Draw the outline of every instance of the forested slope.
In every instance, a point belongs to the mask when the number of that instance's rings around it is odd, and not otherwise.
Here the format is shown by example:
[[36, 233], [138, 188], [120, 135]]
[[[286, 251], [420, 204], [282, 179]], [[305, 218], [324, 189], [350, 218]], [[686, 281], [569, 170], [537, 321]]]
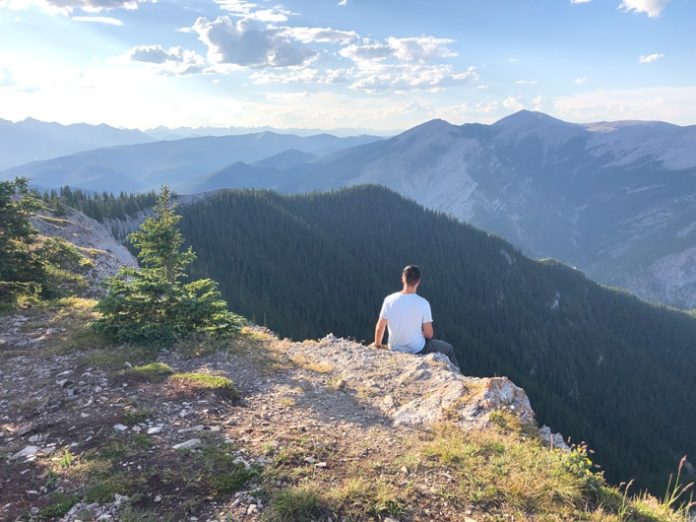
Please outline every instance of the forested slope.
[[640, 485], [659, 491], [683, 454], [696, 454], [696, 378], [696, 320], [684, 313], [649, 305], [627, 294], [604, 288], [586, 279], [581, 273], [554, 262], [539, 263], [523, 256], [506, 242], [422, 207], [379, 187], [359, 187], [332, 193], [290, 197], [259, 191], [227, 191], [182, 207], [182, 232], [198, 254], [194, 275], [215, 277], [232, 309], [294, 339], [321, 337], [327, 333], [369, 340], [383, 296], [399, 287], [400, 270], [407, 262], [420, 264], [425, 274], [421, 293], [431, 301], [437, 335], [454, 343], [465, 374], [481, 376], [506, 375], [526, 390], [541, 421], [578, 440], [589, 441], [611, 480], [638, 479]]

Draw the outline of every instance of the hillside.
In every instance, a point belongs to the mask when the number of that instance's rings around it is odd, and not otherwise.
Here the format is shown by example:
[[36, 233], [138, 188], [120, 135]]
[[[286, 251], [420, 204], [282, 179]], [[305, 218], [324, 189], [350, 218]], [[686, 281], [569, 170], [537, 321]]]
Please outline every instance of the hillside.
[[[263, 329], [249, 327], [235, 340], [222, 344], [181, 343], [159, 353], [145, 348], [110, 345], [89, 331], [92, 301], [69, 299], [0, 316], [0, 393], [0, 442], [0, 518], [10, 520], [181, 520], [291, 522], [346, 520], [491, 522], [503, 519], [526, 520], [548, 519], [645, 522], [681, 522], [685, 519], [650, 497], [625, 497], [593, 471], [583, 452], [568, 452], [538, 438], [525, 394], [504, 378], [478, 379], [461, 376], [434, 355], [422, 358], [371, 349], [335, 337], [300, 343], [282, 341]], [[424, 403], [418, 395], [424, 385], [430, 390]]]
[[503, 241], [447, 217], [426, 210], [384, 189], [362, 187], [333, 193], [288, 197], [266, 192], [224, 192], [182, 207], [181, 229], [199, 255], [194, 273], [215, 277], [232, 309], [293, 339], [317, 338], [332, 332], [340, 336], [370, 339], [382, 298], [397, 288], [400, 270], [406, 262], [420, 263], [426, 276], [421, 291], [432, 302], [436, 334], [454, 343], [465, 374], [480, 376], [506, 375], [526, 390], [541, 421], [578, 441], [587, 440], [613, 482], [635, 477], [639, 484], [659, 492], [682, 454], [695, 455], [696, 416], [694, 411], [696, 356], [696, 322], [690, 315], [644, 303], [629, 295], [601, 287], [574, 270], [554, 262], [533, 262]]

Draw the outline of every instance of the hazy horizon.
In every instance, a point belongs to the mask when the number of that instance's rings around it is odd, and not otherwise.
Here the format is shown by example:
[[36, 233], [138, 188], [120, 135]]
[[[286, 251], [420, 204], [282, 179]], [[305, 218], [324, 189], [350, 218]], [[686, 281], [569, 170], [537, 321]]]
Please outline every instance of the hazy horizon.
[[544, 111], [533, 111], [529, 109], [522, 109], [503, 115], [495, 120], [489, 122], [471, 121], [453, 121], [445, 117], [432, 118], [418, 122], [407, 128], [383, 130], [371, 128], [351, 127], [330, 128], [312, 127], [279, 127], [271, 125], [245, 126], [224, 125], [204, 126], [172, 126], [158, 125], [150, 127], [126, 127], [114, 125], [108, 122], [98, 122], [94, 123], [83, 121], [56, 121], [44, 120], [31, 116], [14, 120], [0, 115], [0, 121], [4, 120], [13, 123], [19, 123], [29, 120], [65, 126], [85, 124], [90, 125], [107, 125], [118, 129], [140, 131], [145, 133], [170, 130], [175, 131], [189, 130], [193, 132], [212, 130], [223, 131], [227, 130], [235, 131], [239, 134], [262, 132], [268, 131], [289, 134], [299, 133], [305, 135], [310, 135], [315, 132], [320, 133], [334, 134], [338, 136], [353, 136], [363, 134], [371, 134], [382, 137], [387, 137], [396, 135], [434, 119], [441, 119], [453, 125], [461, 125], [475, 123], [491, 124], [522, 111], [540, 112], [549, 116], [569, 123], [581, 125], [588, 125], [605, 122], [629, 122], [664, 123], [684, 127], [696, 126], [696, 122], [683, 124], [662, 120], [623, 119], [618, 120], [604, 119], [599, 120], [575, 121], [568, 120]]

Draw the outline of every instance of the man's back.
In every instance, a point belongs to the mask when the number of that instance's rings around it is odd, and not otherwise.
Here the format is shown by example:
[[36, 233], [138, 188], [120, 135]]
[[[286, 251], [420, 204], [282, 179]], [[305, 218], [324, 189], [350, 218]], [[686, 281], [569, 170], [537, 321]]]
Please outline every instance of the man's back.
[[397, 292], [386, 297], [383, 303], [379, 318], [386, 319], [389, 332], [389, 338], [388, 342], [391, 349], [411, 353], [417, 353], [425, 347], [425, 339], [422, 331], [423, 323], [432, 322], [431, 308], [427, 300], [415, 293], [409, 293]]

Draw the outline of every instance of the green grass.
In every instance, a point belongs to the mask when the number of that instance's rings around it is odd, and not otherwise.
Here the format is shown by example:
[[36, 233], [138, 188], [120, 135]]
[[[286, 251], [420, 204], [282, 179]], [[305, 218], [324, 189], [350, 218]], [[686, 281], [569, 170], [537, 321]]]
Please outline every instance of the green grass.
[[242, 465], [237, 464], [227, 471], [213, 474], [208, 477], [208, 483], [212, 491], [219, 495], [228, 495], [236, 492], [240, 490], [251, 480], [257, 477], [258, 473], [254, 470], [250, 469], [248, 470]]
[[232, 380], [226, 377], [200, 373], [177, 373], [170, 376], [171, 381], [178, 381], [185, 386], [197, 390], [207, 390], [217, 392], [222, 396], [229, 399], [239, 399], [239, 393]]
[[80, 497], [76, 494], [56, 493], [51, 496], [51, 502], [44, 508], [40, 511], [39, 516], [43, 519], [54, 519], [62, 517], [70, 511], [70, 509], [80, 501]]
[[58, 463], [59, 463], [60, 467], [66, 469], [71, 467], [75, 461], [75, 457], [72, 453], [69, 447], [65, 447], [60, 455]]
[[119, 346], [111, 345], [110, 346], [86, 352], [81, 358], [81, 363], [90, 366], [94, 366], [110, 370], [118, 370], [124, 368], [127, 362], [132, 365], [141, 365], [146, 364], [155, 360], [158, 354], [158, 349], [151, 346], [123, 345]]
[[153, 443], [148, 436], [141, 434], [129, 434], [126, 436], [115, 436], [107, 441], [104, 445], [91, 451], [87, 457], [92, 460], [104, 460], [114, 462], [136, 457], [151, 447]]
[[174, 374], [173, 369], [167, 364], [160, 362], [152, 362], [124, 370], [123, 375], [133, 377], [139, 380], [150, 382], [159, 382], [164, 380], [169, 376]]
[[383, 479], [369, 480], [362, 477], [350, 477], [340, 486], [332, 489], [325, 495], [329, 502], [335, 509], [352, 517], [361, 518], [372, 516], [381, 518], [387, 516], [398, 517], [404, 513], [406, 501], [408, 494], [408, 488], [399, 488]]
[[126, 478], [116, 474], [104, 479], [95, 481], [88, 487], [85, 493], [85, 500], [89, 503], [108, 503], [113, 501], [116, 494], [126, 495], [131, 491], [131, 486]]
[[525, 429], [513, 432], [506, 416], [500, 416], [494, 422], [498, 429], [465, 432], [452, 426], [442, 426], [436, 430], [432, 439], [418, 449], [419, 465], [434, 468], [445, 467], [452, 474], [458, 476], [458, 484], [452, 494], [454, 498], [488, 512], [508, 513], [519, 519], [532, 519], [556, 516], [560, 519], [632, 522], [684, 522], [685, 518], [669, 508], [667, 504], [645, 494], [630, 496], [608, 485], [601, 474], [597, 474], [584, 446], [577, 447], [569, 452], [545, 447], [541, 442], [525, 434]]
[[326, 506], [318, 490], [307, 486], [299, 486], [278, 491], [272, 497], [268, 508], [264, 515], [263, 519], [267, 522], [310, 522], [322, 516], [327, 511]]

